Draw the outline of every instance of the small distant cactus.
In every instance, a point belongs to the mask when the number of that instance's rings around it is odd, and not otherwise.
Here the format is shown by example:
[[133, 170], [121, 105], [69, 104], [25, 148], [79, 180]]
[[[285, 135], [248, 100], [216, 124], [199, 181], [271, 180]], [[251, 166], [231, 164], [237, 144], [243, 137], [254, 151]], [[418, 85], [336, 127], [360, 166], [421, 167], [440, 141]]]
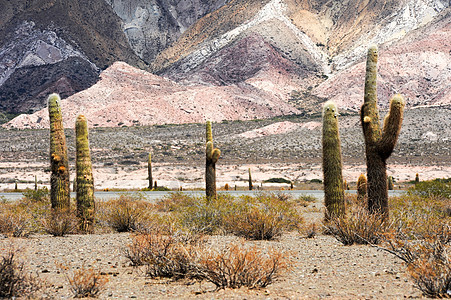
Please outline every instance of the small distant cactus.
[[419, 183], [420, 182], [419, 175], [420, 174], [416, 173], [415, 178], [415, 183]]
[[35, 177], [34, 190], [37, 191], [38, 189], [38, 182], [36, 174]]
[[66, 140], [64, 132], [60, 103], [60, 98], [58, 94], [51, 94], [48, 98], [48, 106], [50, 125], [50, 150], [51, 172], [51, 178], [50, 182], [51, 188], [50, 195], [51, 205], [53, 209], [69, 209], [70, 205], [70, 187]]
[[253, 187], [251, 174], [251, 170], [249, 167], [248, 172], [248, 176], [249, 190], [253, 190]]
[[388, 178], [388, 184], [387, 182], [388, 186], [388, 190], [393, 190], [394, 188], [394, 183], [393, 178], [394, 177], [390, 176]]
[[325, 103], [323, 110], [323, 129], [322, 133], [323, 163], [324, 185], [326, 213], [326, 219], [343, 216], [345, 212], [344, 192], [343, 188], [342, 167], [341, 145], [340, 143], [338, 121], [338, 112], [335, 103], [329, 101]]
[[148, 165], [147, 163], [148, 171], [148, 178], [149, 184], [148, 189], [152, 190], [153, 186], [152, 169], [151, 157], [151, 153], [149, 153], [148, 156]]
[[364, 174], [362, 173], [359, 177], [357, 183], [357, 199], [360, 200], [364, 200], [367, 192], [367, 180]]
[[216, 174], [215, 169], [216, 171], [215, 165], [219, 158], [221, 153], [219, 149], [213, 147], [213, 142], [211, 122], [207, 120], [206, 125], [206, 172], [205, 176], [206, 182], [206, 196], [209, 201], [213, 198], [216, 198]]
[[83, 115], [79, 115], [76, 120], [76, 124], [75, 128], [76, 134], [76, 192], [77, 216], [80, 222], [79, 225], [80, 230], [84, 232], [93, 232], [95, 216], [94, 189], [94, 183], [92, 171], [92, 165], [90, 153], [89, 144], [87, 121]]
[[379, 213], [383, 214], [384, 218], [388, 218], [388, 196], [386, 166], [386, 160], [391, 155], [397, 140], [401, 127], [405, 102], [401, 95], [396, 95], [391, 98], [390, 103], [390, 109], [388, 114], [385, 118], [382, 130], [379, 121], [379, 114], [377, 106], [377, 67], [378, 51], [377, 46], [371, 46], [368, 51], [366, 69], [364, 103], [361, 108], [361, 122], [364, 134], [366, 153], [368, 183], [368, 209], [370, 213]]

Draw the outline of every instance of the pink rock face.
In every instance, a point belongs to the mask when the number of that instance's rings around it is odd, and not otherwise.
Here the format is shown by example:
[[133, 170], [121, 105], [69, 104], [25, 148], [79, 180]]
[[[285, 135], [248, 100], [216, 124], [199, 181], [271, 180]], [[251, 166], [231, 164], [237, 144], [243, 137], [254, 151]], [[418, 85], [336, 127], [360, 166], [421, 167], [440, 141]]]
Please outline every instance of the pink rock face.
[[[406, 103], [408, 107], [424, 105], [451, 105], [451, 78], [450, 74], [451, 64], [450, 56], [451, 42], [451, 23], [440, 22], [418, 30], [403, 38], [401, 43], [395, 42], [389, 45], [385, 45], [379, 48], [378, 71], [378, 89], [379, 107], [388, 108], [390, 97], [398, 92], [406, 98]], [[318, 86], [314, 91], [315, 95], [333, 100], [339, 107], [359, 110], [363, 100], [363, 93], [365, 73], [365, 62], [361, 62], [335, 75], [330, 79]]]
[[[120, 126], [193, 123], [203, 122], [207, 120], [215, 121], [228, 120], [247, 120], [299, 113], [296, 109], [287, 104], [286, 99], [282, 98], [278, 88], [273, 94], [270, 88], [261, 89], [249, 84], [245, 85], [215, 86], [193, 85], [182, 85], [169, 80], [135, 68], [123, 62], [116, 62], [101, 74], [101, 80], [93, 86], [62, 101], [63, 118], [65, 127], [73, 127], [77, 116], [82, 113], [87, 117], [89, 126], [111, 127]], [[26, 128], [49, 128], [48, 112], [46, 108], [31, 115], [22, 115], [7, 123], [5, 127]]]

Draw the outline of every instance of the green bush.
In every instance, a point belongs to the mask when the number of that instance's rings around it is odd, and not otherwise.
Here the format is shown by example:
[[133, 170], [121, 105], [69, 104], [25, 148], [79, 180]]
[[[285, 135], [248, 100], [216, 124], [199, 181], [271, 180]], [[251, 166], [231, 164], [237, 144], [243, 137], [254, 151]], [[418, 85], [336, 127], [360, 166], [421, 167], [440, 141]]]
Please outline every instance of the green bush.
[[45, 187], [36, 190], [27, 188], [22, 194], [23, 194], [24, 199], [33, 202], [46, 202], [50, 201], [49, 195], [50, 196], [49, 190]]
[[266, 183], [283, 183], [290, 184], [291, 182], [291, 181], [284, 178], [270, 178], [270, 179], [263, 181]]
[[413, 195], [417, 195], [423, 197], [433, 197], [431, 196], [439, 197], [447, 199], [451, 199], [451, 182], [447, 179], [437, 179], [430, 181], [425, 181], [417, 183], [413, 187], [409, 189], [408, 194]]

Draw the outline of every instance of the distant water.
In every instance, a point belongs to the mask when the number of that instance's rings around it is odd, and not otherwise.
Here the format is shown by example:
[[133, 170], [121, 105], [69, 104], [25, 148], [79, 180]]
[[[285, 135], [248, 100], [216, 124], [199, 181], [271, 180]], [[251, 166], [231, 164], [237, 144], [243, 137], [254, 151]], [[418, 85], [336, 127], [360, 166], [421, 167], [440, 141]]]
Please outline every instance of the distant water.
[[[156, 191], [134, 192], [136, 191], [119, 192], [107, 191], [109, 192], [101, 191], [95, 192], [95, 198], [103, 200], [107, 200], [119, 197], [121, 195], [134, 194], [139, 193], [143, 195], [147, 200], [152, 201], [163, 198], [163, 197], [175, 192], [160, 191]], [[294, 198], [302, 196], [312, 196], [318, 199], [323, 199], [324, 195], [324, 191], [320, 190], [284, 190], [282, 191], [263, 191], [278, 194], [279, 193], [291, 195]], [[234, 196], [251, 195], [255, 195], [262, 192], [262, 191], [221, 191], [217, 193], [228, 194]], [[14, 201], [18, 200], [23, 197], [22, 193], [16, 193], [0, 193], [0, 200], [5, 199], [8, 201]], [[179, 193], [195, 196], [201, 196], [205, 195], [205, 191], [184, 191]], [[399, 190], [393, 190], [389, 192], [389, 196], [397, 196], [401, 195], [405, 193], [405, 191]], [[355, 190], [345, 191], [350, 194], [354, 194], [357, 192]], [[71, 193], [71, 197], [75, 198], [75, 193]]]

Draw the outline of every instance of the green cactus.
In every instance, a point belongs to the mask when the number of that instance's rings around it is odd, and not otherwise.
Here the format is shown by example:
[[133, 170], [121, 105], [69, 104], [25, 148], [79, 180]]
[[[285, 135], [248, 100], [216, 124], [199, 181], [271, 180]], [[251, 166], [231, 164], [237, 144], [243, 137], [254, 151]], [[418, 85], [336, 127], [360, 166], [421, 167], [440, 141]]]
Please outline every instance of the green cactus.
[[377, 63], [378, 53], [377, 46], [371, 46], [368, 51], [367, 59], [365, 83], [364, 102], [361, 109], [361, 122], [365, 141], [367, 168], [368, 211], [372, 213], [380, 213], [384, 215], [384, 218], [388, 218], [388, 196], [386, 166], [386, 160], [391, 154], [393, 150], [400, 132], [405, 102], [401, 95], [396, 95], [391, 98], [390, 103], [390, 110], [384, 121], [382, 130], [379, 121], [379, 114], [377, 106]]
[[338, 113], [336, 105], [331, 100], [325, 103], [323, 111], [323, 134], [322, 138], [323, 158], [324, 189], [325, 195], [326, 219], [333, 217], [339, 217], [345, 215], [345, 208], [343, 184], [342, 171], [342, 161], [340, 140], [338, 122]]
[[420, 182], [419, 175], [420, 174], [416, 173], [415, 178], [415, 184]]
[[206, 182], [206, 195], [208, 200], [211, 200], [212, 198], [216, 198], [216, 178], [215, 165], [219, 158], [221, 153], [219, 149], [213, 147], [213, 143], [211, 123], [212, 122], [208, 121], [206, 123], [206, 172], [205, 176]]
[[362, 200], [366, 198], [365, 197], [367, 192], [367, 180], [364, 174], [362, 173], [359, 177], [357, 183], [357, 198], [358, 200]]
[[58, 94], [51, 94], [48, 98], [48, 105], [50, 125], [50, 150], [51, 172], [51, 188], [50, 195], [51, 205], [53, 209], [69, 209], [70, 205], [70, 187], [66, 140], [64, 132], [60, 103], [60, 98]]
[[77, 214], [80, 222], [79, 225], [80, 230], [84, 232], [93, 232], [95, 216], [94, 189], [94, 183], [92, 171], [92, 165], [89, 147], [89, 143], [87, 121], [83, 115], [79, 115], [76, 120], [75, 130], [76, 132], [76, 192]]
[[38, 183], [37, 176], [35, 175], [34, 190], [37, 191], [38, 189]]
[[153, 186], [152, 170], [151, 157], [151, 153], [149, 153], [148, 158], [148, 165], [147, 163], [148, 169], [148, 178], [149, 184], [148, 189], [152, 190]]
[[390, 176], [388, 178], [388, 184], [387, 182], [388, 186], [388, 190], [392, 190], [394, 189], [394, 185], [393, 178], [394, 177]]
[[249, 185], [249, 190], [252, 190], [253, 188], [251, 173], [251, 169], [249, 167], [248, 172], [249, 177], [248, 181]]

